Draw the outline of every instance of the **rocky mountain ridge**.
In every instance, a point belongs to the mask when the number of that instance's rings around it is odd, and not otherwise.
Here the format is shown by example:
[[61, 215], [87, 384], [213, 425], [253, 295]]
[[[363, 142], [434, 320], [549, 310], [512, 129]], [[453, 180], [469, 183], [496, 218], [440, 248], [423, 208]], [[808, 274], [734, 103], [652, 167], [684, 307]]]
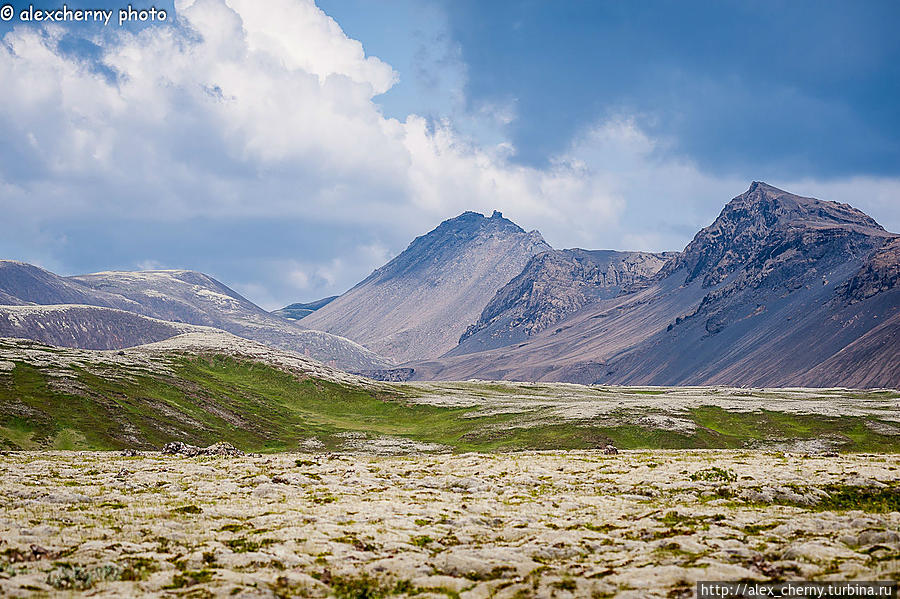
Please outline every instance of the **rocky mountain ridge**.
[[499, 290], [484, 309], [476, 323], [469, 326], [460, 338], [458, 346], [447, 355], [459, 355], [515, 343], [541, 332], [592, 301], [614, 297], [635, 286], [651, 279], [675, 253], [624, 252], [609, 250], [566, 249], [549, 251], [532, 257], [521, 273]]
[[794, 195], [757, 181], [744, 193], [730, 201], [712, 224], [700, 231], [681, 253], [670, 260], [647, 286], [611, 299], [602, 299], [588, 304], [543, 331], [517, 345], [403, 365], [421, 379], [466, 379], [471, 378], [562, 381], [605, 384], [695, 385], [699, 384], [900, 387], [900, 290], [897, 286], [898, 258], [897, 234], [887, 232], [870, 217], [847, 205]]

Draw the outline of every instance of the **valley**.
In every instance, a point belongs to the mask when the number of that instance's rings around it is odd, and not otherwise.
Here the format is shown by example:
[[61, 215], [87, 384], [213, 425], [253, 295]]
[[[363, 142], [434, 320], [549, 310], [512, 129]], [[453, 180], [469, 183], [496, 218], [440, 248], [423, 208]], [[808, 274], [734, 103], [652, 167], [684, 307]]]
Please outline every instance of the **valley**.
[[161, 342], [119, 351], [77, 350], [46, 346], [31, 341], [0, 340], [0, 446], [9, 449], [158, 449], [171, 440], [206, 445], [225, 440], [248, 452], [296, 451], [304, 449], [412, 453], [546, 449], [637, 448], [746, 448], [799, 451], [897, 451], [900, 447], [900, 392], [888, 390], [730, 388], [726, 387], [629, 387], [484, 381], [385, 383], [346, 373], [300, 356], [223, 333], [193, 332]]

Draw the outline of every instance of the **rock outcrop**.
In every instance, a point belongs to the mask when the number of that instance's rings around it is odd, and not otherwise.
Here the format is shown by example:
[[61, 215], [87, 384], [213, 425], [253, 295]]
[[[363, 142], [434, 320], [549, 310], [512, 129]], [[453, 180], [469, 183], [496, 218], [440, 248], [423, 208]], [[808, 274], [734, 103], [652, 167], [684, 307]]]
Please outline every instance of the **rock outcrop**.
[[477, 322], [469, 326], [460, 338], [460, 345], [448, 355], [459, 355], [519, 342], [544, 330], [593, 301], [614, 297], [652, 278], [675, 253], [624, 252], [607, 250], [550, 250], [532, 257], [523, 271], [497, 292], [482, 312]]
[[837, 290], [837, 295], [843, 299], [851, 303], [862, 301], [897, 288], [900, 283], [900, 236], [886, 243], [867, 260], [859, 270]]

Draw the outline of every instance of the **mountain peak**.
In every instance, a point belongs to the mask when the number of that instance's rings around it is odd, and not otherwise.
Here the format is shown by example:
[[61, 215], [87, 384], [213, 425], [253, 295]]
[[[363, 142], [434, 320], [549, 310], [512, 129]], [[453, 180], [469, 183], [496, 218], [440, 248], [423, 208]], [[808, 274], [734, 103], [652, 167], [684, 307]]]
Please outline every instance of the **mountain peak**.
[[466, 211], [458, 216], [444, 221], [427, 233], [415, 238], [406, 250], [382, 267], [378, 269], [366, 280], [391, 278], [429, 267], [451, 255], [465, 251], [467, 247], [480, 245], [492, 238], [504, 239], [511, 244], [521, 243], [528, 247], [527, 256], [551, 249], [537, 230], [527, 233], [519, 226], [495, 210], [490, 218], [473, 211]]
[[750, 187], [746, 193], [749, 194], [755, 191], [760, 193], [777, 194], [785, 194], [789, 193], [785, 191], [768, 184], [762, 181], [752, 181]]
[[532, 256], [551, 249], [537, 231], [527, 232], [495, 210], [489, 218], [477, 212], [466, 211], [456, 217], [446, 220], [429, 232], [413, 240], [405, 250], [342, 296], [303, 319], [303, 325], [331, 332], [340, 331], [346, 336], [399, 361], [438, 356], [453, 348], [467, 325], [477, 320], [481, 311], [498, 289], [520, 273]]
[[689, 272], [686, 283], [702, 276], [705, 286], [718, 284], [736, 270], [747, 267], [750, 262], [757, 259], [762, 260], [778, 247], [779, 253], [791, 248], [802, 255], [817, 244], [849, 244], [845, 249], [836, 251], [851, 251], [849, 237], [884, 237], [890, 235], [871, 217], [849, 205], [796, 195], [759, 181], [753, 181], [747, 191], [731, 200], [712, 224], [698, 232], [679, 257], [661, 271], [666, 275], [681, 267], [686, 267]]
[[457, 231], [463, 229], [475, 231], [485, 228], [498, 229], [506, 229], [517, 232], [524, 232], [524, 230], [511, 220], [503, 217], [502, 212], [494, 210], [489, 218], [479, 212], [469, 211], [465, 211], [458, 216], [444, 221], [437, 227], [428, 233], [418, 238], [416, 240], [435, 234], [439, 234]]
[[765, 222], [770, 226], [783, 225], [812, 227], [816, 228], [837, 226], [842, 227], [856, 227], [885, 231], [876, 221], [863, 212], [846, 204], [797, 195], [760, 181], [754, 181], [746, 192], [736, 197], [728, 203], [717, 221], [723, 217], [740, 219], [749, 216], [763, 216]]

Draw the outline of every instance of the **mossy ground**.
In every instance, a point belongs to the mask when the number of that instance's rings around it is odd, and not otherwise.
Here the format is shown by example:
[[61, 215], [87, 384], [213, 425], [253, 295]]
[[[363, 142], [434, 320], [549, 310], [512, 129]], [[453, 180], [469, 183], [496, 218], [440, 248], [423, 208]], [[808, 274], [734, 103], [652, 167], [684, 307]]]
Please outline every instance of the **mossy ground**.
[[[313, 437], [323, 449], [339, 449], [346, 441], [345, 433], [360, 433], [368, 437], [402, 437], [418, 442], [439, 444], [456, 451], [482, 451], [536, 449], [589, 449], [613, 444], [621, 448], [673, 449], [686, 448], [742, 448], [770, 440], [812, 440], [827, 437], [843, 451], [900, 451], [900, 436], [875, 433], [863, 417], [832, 417], [764, 411], [731, 412], [716, 406], [698, 407], [678, 416], [696, 424], [691, 432], [605, 421], [541, 418], [525, 401], [521, 410], [482, 413], [471, 407], [437, 406], [414, 401], [422, 389], [403, 384], [370, 388], [296, 376], [259, 362], [220, 355], [171, 357], [169, 374], [138, 369], [106, 373], [75, 365], [54, 373], [22, 361], [0, 376], [0, 447], [11, 449], [87, 449], [156, 448], [175, 439], [202, 446], [225, 440], [246, 451], [269, 452], [298, 450]], [[500, 383], [447, 383], [433, 386], [441, 393], [466, 392], [488, 398], [526, 392], [541, 399], [572, 390], [547, 384], [512, 386]], [[664, 390], [624, 389], [620, 393], [643, 395], [665, 407]], [[600, 394], [603, 390], [584, 387], [582, 394]], [[883, 396], [868, 394], [860, 391], [861, 400]]]

